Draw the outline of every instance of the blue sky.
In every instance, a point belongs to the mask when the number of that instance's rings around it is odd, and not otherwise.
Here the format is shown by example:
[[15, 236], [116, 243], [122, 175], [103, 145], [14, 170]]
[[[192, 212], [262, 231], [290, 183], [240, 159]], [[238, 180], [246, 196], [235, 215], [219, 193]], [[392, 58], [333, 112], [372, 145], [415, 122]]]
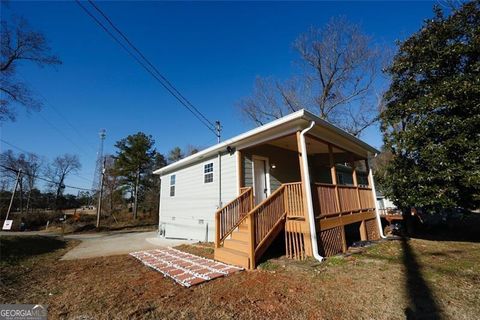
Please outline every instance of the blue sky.
[[[364, 31], [386, 46], [394, 47], [395, 41], [404, 39], [420, 28], [424, 19], [432, 16], [433, 2], [321, 2], [313, 3], [265, 2], [259, 3], [221, 2], [101, 2], [97, 3], [175, 86], [210, 119], [223, 121], [225, 139], [249, 129], [251, 125], [243, 121], [236, 107], [237, 101], [251, 93], [256, 76], [289, 77], [294, 70], [293, 63], [296, 57], [291, 45], [298, 35], [312, 26], [321, 26], [333, 16], [343, 15], [352, 22], [361, 24]], [[82, 169], [78, 176], [71, 176], [66, 184], [90, 188], [94, 171], [99, 129], [106, 128], [105, 152], [113, 154], [116, 141], [130, 134], [142, 131], [153, 136], [158, 150], [163, 153], [178, 145], [183, 147], [189, 144], [208, 146], [215, 142], [215, 137], [141, 68], [73, 2], [12, 2], [9, 8], [2, 8], [2, 16], [19, 15], [27, 19], [31, 26], [45, 34], [53, 50], [62, 60], [64, 64], [55, 69], [24, 65], [19, 68], [20, 79], [26, 81], [46, 104], [41, 112], [26, 113], [21, 109], [17, 110], [17, 122], [2, 123], [2, 138], [26, 150], [37, 153], [50, 160], [62, 153], [74, 153], [80, 156]], [[376, 147], [381, 147], [381, 136], [378, 128], [370, 128], [362, 138]], [[2, 143], [1, 151], [10, 147]], [[53, 110], [58, 109], [63, 117]]]

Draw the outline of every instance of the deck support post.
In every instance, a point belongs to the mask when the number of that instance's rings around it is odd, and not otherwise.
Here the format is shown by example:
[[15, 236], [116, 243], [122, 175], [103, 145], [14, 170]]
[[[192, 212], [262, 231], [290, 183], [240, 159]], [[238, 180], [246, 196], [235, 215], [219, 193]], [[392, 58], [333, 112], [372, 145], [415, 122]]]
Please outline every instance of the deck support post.
[[366, 227], [366, 223], [364, 219], [361, 223], [359, 228], [361, 241], [367, 241], [368, 239], [367, 231]]
[[356, 189], [357, 205], [360, 210], [362, 207], [360, 196], [360, 193], [358, 183], [357, 171], [356, 169], [355, 162], [353, 154], [351, 154], [350, 157], [350, 162], [352, 169], [352, 176], [353, 184]]
[[331, 173], [332, 184], [335, 185], [335, 194], [337, 210], [338, 212], [342, 211], [342, 209], [340, 203], [338, 187], [337, 182], [337, 174], [334, 159], [333, 149], [331, 144], [328, 144], [329, 156], [330, 169]]
[[[344, 209], [341, 208], [339, 193], [337, 179], [337, 175], [335, 163], [334, 159], [333, 148], [331, 144], [328, 144], [329, 155], [329, 159], [331, 174], [332, 184], [336, 185], [335, 186], [335, 195], [337, 207], [338, 212], [340, 212]], [[345, 253], [347, 250], [347, 246], [345, 234], [345, 227], [341, 225], [342, 251]]]
[[[356, 188], [357, 204], [358, 208], [361, 209], [362, 205], [360, 196], [360, 192], [358, 184], [357, 170], [356, 169], [355, 162], [353, 154], [351, 154], [350, 157], [350, 161], [352, 169], [352, 177], [353, 183]], [[366, 225], [364, 219], [361, 223], [359, 228], [360, 236], [361, 241], [367, 241], [368, 239]]]

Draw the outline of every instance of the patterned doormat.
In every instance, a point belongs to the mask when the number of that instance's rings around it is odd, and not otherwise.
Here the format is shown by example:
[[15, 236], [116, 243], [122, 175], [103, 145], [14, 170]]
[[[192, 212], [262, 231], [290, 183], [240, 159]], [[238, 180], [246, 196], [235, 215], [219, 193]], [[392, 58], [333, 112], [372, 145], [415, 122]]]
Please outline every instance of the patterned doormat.
[[130, 253], [130, 255], [141, 261], [144, 264], [162, 273], [165, 277], [169, 277], [183, 286], [188, 287], [202, 283], [210, 280], [228, 275], [244, 269], [187, 253], [171, 248], [163, 248], [161, 249], [155, 249]]

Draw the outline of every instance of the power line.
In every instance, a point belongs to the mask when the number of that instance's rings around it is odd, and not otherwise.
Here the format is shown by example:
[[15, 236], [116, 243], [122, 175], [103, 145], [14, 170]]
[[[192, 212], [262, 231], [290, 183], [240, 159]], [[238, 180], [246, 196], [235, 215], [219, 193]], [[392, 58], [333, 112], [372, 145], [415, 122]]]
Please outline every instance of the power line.
[[33, 152], [26, 151], [26, 150], [12, 144], [5, 140], [0, 138], [0, 142], [1, 141], [6, 144], [13, 148], [14, 148], [20, 151], [29, 154], [27, 153], [31, 153]]
[[[36, 154], [38, 153], [31, 152], [17, 146], [5, 140], [0, 138], [0, 141], [8, 145], [13, 148], [17, 149], [19, 151], [23, 152], [27, 154]], [[74, 173], [73, 174], [73, 175], [79, 178], [89, 182], [91, 183], [93, 181], [89, 179]], [[47, 158], [41, 155], [39, 155], [42, 157]]]
[[[177, 89], [162, 75], [158, 71], [145, 57], [128, 39], [106, 16], [98, 7], [92, 4], [96, 10], [100, 12], [109, 23], [144, 60], [144, 62], [141, 60], [134, 54], [94, 15], [84, 6], [83, 6], [79, 0], [76, 0], [76, 2], [88, 16], [89, 16], [118, 44], [141, 66], [153, 77], [174, 97], [203, 124], [203, 125], [217, 136], [219, 135], [212, 122], [207, 119], [204, 115], [179, 93]], [[150, 64], [150, 69], [145, 63]], [[152, 68], [158, 75], [151, 70]]]
[[204, 116], [192, 103], [179, 92], [176, 88], [149, 60], [145, 56], [128, 38], [112, 21], [92, 0], [88, 0], [91, 5], [100, 13], [113, 28], [130, 46], [136, 52], [144, 59], [147, 63], [172, 89], [176, 93], [193, 109], [206, 121], [210, 124], [211, 128], [215, 127], [214, 123], [213, 123]]
[[[65, 123], [69, 126], [76, 132], [78, 136], [84, 140], [88, 140], [66, 117], [53, 105], [49, 102], [47, 98], [40, 92], [36, 92], [36, 94], [40, 96], [44, 101], [46, 106], [51, 108], [60, 118], [62, 118]], [[28, 84], [29, 84], [29, 80], [28, 82], [25, 77], [20, 73], [17, 74]]]
[[64, 134], [62, 130], [61, 130], [56, 126], [40, 113], [37, 114], [51, 127], [58, 132], [61, 136], [67, 140], [74, 146], [82, 152], [83, 154], [88, 156], [88, 155], [85, 149], [76, 143], [71, 139]]
[[[68, 185], [53, 181], [49, 179], [42, 177], [38, 175], [33, 175], [23, 171], [22, 170], [21, 174], [36, 178], [43, 181], [59, 186], [64, 186], [62, 187], [68, 188], [85, 191], [93, 191], [92, 189], [84, 188]], [[21, 171], [14, 168], [13, 168], [0, 164], [0, 167], [4, 168], [4, 169], [12, 171], [17, 173]]]

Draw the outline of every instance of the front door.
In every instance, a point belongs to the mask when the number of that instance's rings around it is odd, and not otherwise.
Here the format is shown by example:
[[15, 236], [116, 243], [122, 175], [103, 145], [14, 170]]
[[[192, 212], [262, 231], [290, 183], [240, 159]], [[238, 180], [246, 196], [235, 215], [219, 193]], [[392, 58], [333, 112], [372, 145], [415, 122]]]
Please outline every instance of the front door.
[[254, 189], [255, 203], [258, 204], [268, 197], [269, 193], [269, 187], [268, 164], [268, 158], [253, 156], [253, 167]]

